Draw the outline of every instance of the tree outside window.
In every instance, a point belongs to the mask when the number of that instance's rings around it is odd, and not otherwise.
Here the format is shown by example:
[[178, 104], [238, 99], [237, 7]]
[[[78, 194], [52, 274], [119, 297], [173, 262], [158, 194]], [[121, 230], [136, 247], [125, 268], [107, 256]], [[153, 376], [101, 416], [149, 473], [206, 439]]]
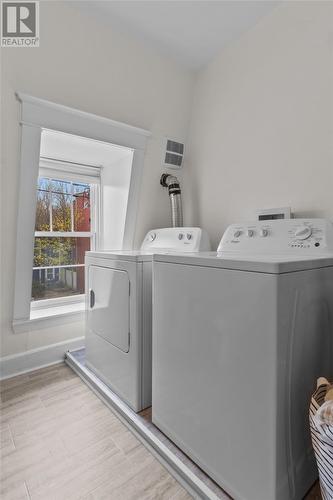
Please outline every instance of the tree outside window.
[[86, 183], [65, 180], [40, 177], [38, 181], [35, 230], [32, 294], [32, 300], [38, 300], [65, 297], [84, 293], [84, 256], [86, 251], [90, 249], [93, 236], [91, 231], [93, 210], [91, 210], [92, 186]]

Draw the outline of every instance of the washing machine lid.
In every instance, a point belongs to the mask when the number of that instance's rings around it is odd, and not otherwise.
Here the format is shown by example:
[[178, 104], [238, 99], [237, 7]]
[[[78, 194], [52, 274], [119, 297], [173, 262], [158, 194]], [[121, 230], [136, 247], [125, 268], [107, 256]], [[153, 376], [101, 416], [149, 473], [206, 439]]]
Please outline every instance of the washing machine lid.
[[153, 253], [152, 252], [148, 252], [136, 250], [120, 250], [118, 251], [90, 251], [86, 252], [85, 256], [88, 257], [107, 259], [113, 261], [120, 260], [124, 261], [141, 262], [151, 261]]
[[233, 270], [258, 272], [272, 274], [278, 274], [333, 266], [333, 254], [321, 255], [320, 257], [314, 256], [299, 256], [292, 257], [289, 255], [243, 255], [212, 252], [201, 252], [199, 253], [171, 255], [154, 255], [153, 262], [167, 262], [177, 264], [207, 267], [222, 269], [229, 269]]

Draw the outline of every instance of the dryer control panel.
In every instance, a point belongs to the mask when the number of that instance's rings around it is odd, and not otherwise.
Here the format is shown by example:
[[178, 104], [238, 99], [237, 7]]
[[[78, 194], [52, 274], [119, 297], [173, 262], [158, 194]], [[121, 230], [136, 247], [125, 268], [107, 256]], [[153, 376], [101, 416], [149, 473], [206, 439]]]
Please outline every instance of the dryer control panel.
[[141, 246], [141, 251], [156, 252], [166, 251], [181, 252], [189, 252], [208, 251], [211, 249], [208, 236], [206, 232], [203, 229], [195, 227], [179, 227], [175, 228], [162, 228], [149, 231], [145, 237]]
[[217, 252], [224, 252], [229, 251], [243, 253], [254, 252], [262, 254], [290, 253], [292, 255], [304, 253], [318, 254], [330, 252], [333, 252], [333, 226], [332, 222], [324, 219], [288, 219], [284, 220], [275, 220], [234, 224], [228, 227], [221, 240]]

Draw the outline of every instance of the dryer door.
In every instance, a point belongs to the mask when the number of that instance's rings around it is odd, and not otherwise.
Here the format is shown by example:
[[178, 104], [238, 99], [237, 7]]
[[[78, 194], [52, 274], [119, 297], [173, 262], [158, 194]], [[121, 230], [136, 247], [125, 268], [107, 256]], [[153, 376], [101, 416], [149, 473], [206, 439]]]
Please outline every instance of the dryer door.
[[126, 271], [92, 265], [89, 268], [89, 275], [88, 326], [89, 330], [98, 335], [118, 348], [125, 352], [129, 352], [130, 301], [129, 303], [130, 282], [128, 274]]

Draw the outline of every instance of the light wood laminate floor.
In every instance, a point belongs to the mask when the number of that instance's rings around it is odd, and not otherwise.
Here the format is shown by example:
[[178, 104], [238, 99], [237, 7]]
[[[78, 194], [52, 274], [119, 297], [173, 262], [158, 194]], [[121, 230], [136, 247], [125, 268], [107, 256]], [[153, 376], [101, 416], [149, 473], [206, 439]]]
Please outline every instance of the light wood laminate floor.
[[96, 500], [159, 499], [182, 500], [191, 498], [188, 494], [99, 398], [93, 393], [71, 369], [63, 364], [55, 366], [3, 381], [1, 385], [1, 500], [26, 500], [73, 499]]
[[[136, 438], [70, 368], [63, 364], [54, 366], [9, 379], [1, 383], [1, 500], [68, 500], [73, 499], [96, 500], [141, 500], [150, 499], [183, 500], [192, 498]], [[318, 484], [306, 500], [317, 500], [321, 499]]]

